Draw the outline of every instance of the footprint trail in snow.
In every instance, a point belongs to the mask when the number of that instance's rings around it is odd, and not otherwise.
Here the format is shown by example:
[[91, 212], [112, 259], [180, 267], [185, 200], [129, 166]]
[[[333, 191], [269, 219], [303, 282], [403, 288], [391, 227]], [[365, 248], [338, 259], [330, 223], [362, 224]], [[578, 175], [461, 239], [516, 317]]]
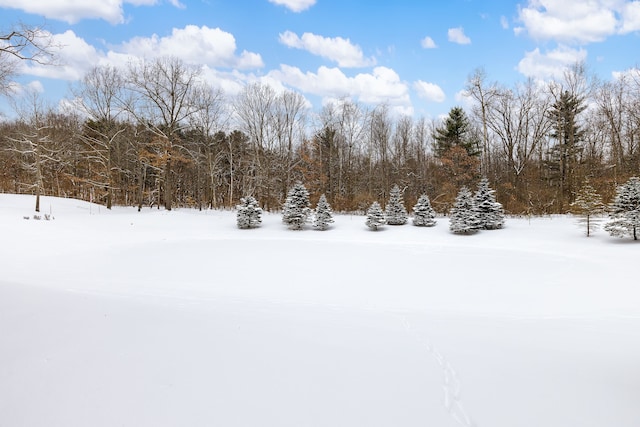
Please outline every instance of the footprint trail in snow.
[[437, 363], [443, 373], [443, 378], [444, 406], [450, 416], [462, 427], [477, 427], [472, 420], [465, 409], [461, 400], [461, 385], [456, 371], [451, 364], [434, 346], [431, 342], [416, 331], [406, 317], [402, 317], [402, 321], [404, 328], [408, 334], [416, 340], [420, 345]]

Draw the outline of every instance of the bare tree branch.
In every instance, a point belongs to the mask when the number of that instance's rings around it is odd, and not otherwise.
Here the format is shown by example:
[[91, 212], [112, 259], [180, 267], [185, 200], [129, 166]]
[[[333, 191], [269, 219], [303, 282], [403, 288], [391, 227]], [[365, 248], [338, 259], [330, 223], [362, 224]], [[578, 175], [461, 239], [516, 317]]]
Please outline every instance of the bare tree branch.
[[56, 62], [56, 51], [61, 47], [54, 43], [51, 33], [47, 31], [41, 26], [30, 26], [21, 23], [16, 25], [8, 31], [4, 32], [0, 32], [0, 94], [9, 94], [11, 86], [11, 78], [18, 74], [20, 64], [26, 61], [41, 65], [54, 65]]

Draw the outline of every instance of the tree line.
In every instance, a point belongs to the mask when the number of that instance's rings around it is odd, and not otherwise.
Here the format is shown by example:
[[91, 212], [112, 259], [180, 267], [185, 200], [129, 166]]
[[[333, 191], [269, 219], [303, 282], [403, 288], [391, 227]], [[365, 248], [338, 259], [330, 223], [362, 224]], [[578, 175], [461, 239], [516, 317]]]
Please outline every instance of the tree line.
[[66, 108], [48, 106], [37, 94], [25, 94], [14, 102], [18, 117], [0, 122], [0, 191], [72, 197], [112, 205], [165, 207], [232, 208], [244, 197], [253, 196], [265, 210], [280, 210], [293, 183], [300, 181], [307, 187], [313, 204], [323, 194], [335, 211], [364, 211], [375, 201], [388, 202], [392, 185], [397, 183], [407, 203], [414, 205], [422, 194], [429, 194], [435, 211], [449, 212], [461, 187], [475, 187], [483, 177], [489, 180], [505, 210], [513, 214], [567, 213], [586, 179], [607, 202], [613, 199], [617, 186], [640, 170], [640, 71], [632, 69], [607, 82], [590, 77], [582, 64], [567, 69], [562, 79], [543, 84], [529, 79], [509, 87], [492, 81], [481, 68], [472, 72], [467, 81], [468, 108], [454, 107], [444, 119], [434, 120], [395, 115], [388, 105], [367, 106], [345, 99], [311, 112], [303, 95], [292, 90], [278, 91], [263, 83], [246, 84], [233, 98], [207, 84], [198, 70], [173, 57], [131, 62], [125, 70], [99, 65], [72, 86]]

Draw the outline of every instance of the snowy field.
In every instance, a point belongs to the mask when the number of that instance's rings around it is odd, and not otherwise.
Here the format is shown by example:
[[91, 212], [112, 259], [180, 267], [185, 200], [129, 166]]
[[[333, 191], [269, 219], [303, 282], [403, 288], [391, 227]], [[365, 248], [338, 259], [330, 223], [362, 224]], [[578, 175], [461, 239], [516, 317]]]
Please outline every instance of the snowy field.
[[610, 237], [602, 231], [587, 239], [571, 217], [508, 219], [505, 229], [464, 236], [452, 235], [443, 217], [434, 228], [390, 225], [377, 232], [367, 230], [363, 216], [338, 215], [330, 231], [288, 231], [278, 215], [264, 215], [261, 229], [237, 230], [234, 212], [180, 210], [107, 209], [75, 200], [43, 198], [41, 211], [55, 216], [49, 221], [22, 218], [33, 215], [34, 197], [0, 195], [0, 427], [62, 426], [379, 427], [638, 427], [640, 423], [640, 322], [639, 243]]

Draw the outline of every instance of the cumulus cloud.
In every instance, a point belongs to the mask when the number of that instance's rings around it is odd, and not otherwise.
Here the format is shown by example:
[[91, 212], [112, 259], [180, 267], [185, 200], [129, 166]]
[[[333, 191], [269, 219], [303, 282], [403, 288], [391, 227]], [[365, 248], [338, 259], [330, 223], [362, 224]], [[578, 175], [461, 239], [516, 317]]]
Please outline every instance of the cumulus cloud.
[[375, 65], [375, 58], [365, 58], [361, 49], [358, 45], [352, 44], [350, 40], [339, 37], [331, 38], [318, 35], [311, 33], [305, 33], [300, 37], [291, 31], [287, 31], [280, 34], [279, 39], [281, 43], [289, 47], [305, 50], [315, 55], [323, 57], [335, 62], [341, 67], [363, 67]]
[[413, 87], [416, 92], [418, 96], [429, 101], [440, 103], [445, 101], [446, 97], [444, 91], [437, 85], [433, 83], [426, 82], [419, 80], [413, 83]]
[[26, 74], [42, 77], [72, 81], [82, 78], [87, 70], [99, 63], [103, 60], [104, 54], [98, 51], [83, 39], [78, 36], [73, 31], [69, 30], [63, 33], [51, 35], [53, 44], [60, 47], [57, 55], [60, 65], [54, 66], [44, 66], [33, 63], [25, 63], [23, 72]]
[[465, 35], [463, 27], [459, 27], [455, 28], [450, 28], [448, 31], [448, 40], [451, 42], [464, 45], [471, 43], [471, 39]]
[[193, 64], [243, 69], [260, 68], [264, 65], [260, 54], [244, 51], [236, 55], [236, 41], [233, 35], [218, 28], [210, 28], [206, 26], [199, 27], [194, 25], [187, 25], [184, 29], [173, 29], [171, 35], [163, 37], [154, 34], [150, 37], [136, 37], [122, 44], [119, 50], [122, 53], [133, 56], [144, 57], [174, 56], [182, 60], [186, 63]]
[[640, 1], [635, 1], [626, 3], [622, 10], [621, 15], [623, 17], [622, 22], [620, 29], [620, 33], [624, 34], [632, 32], [640, 31]]
[[640, 2], [636, 0], [632, 1], [618, 0], [529, 0], [528, 5], [520, 9], [519, 18], [525, 30], [532, 38], [540, 40], [554, 40], [560, 43], [569, 44], [584, 44], [602, 41], [613, 34], [623, 34], [640, 30]]
[[271, 71], [269, 75], [289, 86], [300, 90], [306, 93], [327, 98], [339, 99], [352, 97], [361, 102], [369, 104], [387, 104], [406, 113], [412, 111], [408, 88], [395, 71], [386, 67], [375, 67], [371, 73], [361, 73], [352, 77], [346, 76], [340, 68], [319, 67], [316, 73], [310, 72], [303, 72], [299, 68], [287, 65], [281, 65], [280, 69]]
[[[10, 0], [0, 0], [0, 7], [18, 9], [31, 14], [41, 15], [49, 19], [61, 20], [70, 24], [74, 24], [84, 19], [101, 19], [113, 24], [119, 24], [124, 22], [123, 4], [131, 4], [135, 6], [151, 6], [157, 4], [160, 0], [85, 0], [81, 1], [75, 0], [32, 0], [19, 2]], [[171, 0], [170, 3], [177, 7], [181, 7], [179, 0]]]
[[122, 68], [136, 58], [155, 58], [163, 56], [174, 56], [188, 64], [200, 66], [204, 69], [212, 69], [216, 67], [232, 69], [236, 75], [224, 74], [221, 70], [217, 76], [228, 76], [224, 80], [229, 89], [237, 87], [231, 83], [239, 80], [240, 70], [263, 68], [263, 62], [259, 54], [244, 51], [237, 54], [235, 39], [232, 35], [217, 28], [213, 29], [206, 27], [188, 26], [182, 29], [174, 29], [171, 35], [165, 37], [153, 36], [146, 38], [136, 37], [120, 45], [113, 46], [107, 51], [100, 51], [70, 30], [60, 34], [52, 35], [53, 44], [61, 47], [57, 54], [60, 66], [42, 66], [31, 63], [24, 63], [24, 74], [71, 81], [81, 79], [93, 66], [107, 64]]
[[294, 12], [298, 13], [303, 11], [309, 8], [315, 4], [317, 0], [269, 0], [269, 2], [274, 4], [283, 6]]
[[430, 49], [437, 48], [437, 46], [433, 39], [431, 37], [427, 36], [421, 40], [421, 46], [426, 49]]
[[561, 78], [568, 67], [585, 60], [587, 56], [586, 50], [582, 49], [575, 49], [565, 46], [559, 46], [559, 47], [546, 53], [542, 53], [539, 48], [525, 54], [525, 56], [519, 63], [517, 67], [519, 72], [528, 77], [543, 80]]

